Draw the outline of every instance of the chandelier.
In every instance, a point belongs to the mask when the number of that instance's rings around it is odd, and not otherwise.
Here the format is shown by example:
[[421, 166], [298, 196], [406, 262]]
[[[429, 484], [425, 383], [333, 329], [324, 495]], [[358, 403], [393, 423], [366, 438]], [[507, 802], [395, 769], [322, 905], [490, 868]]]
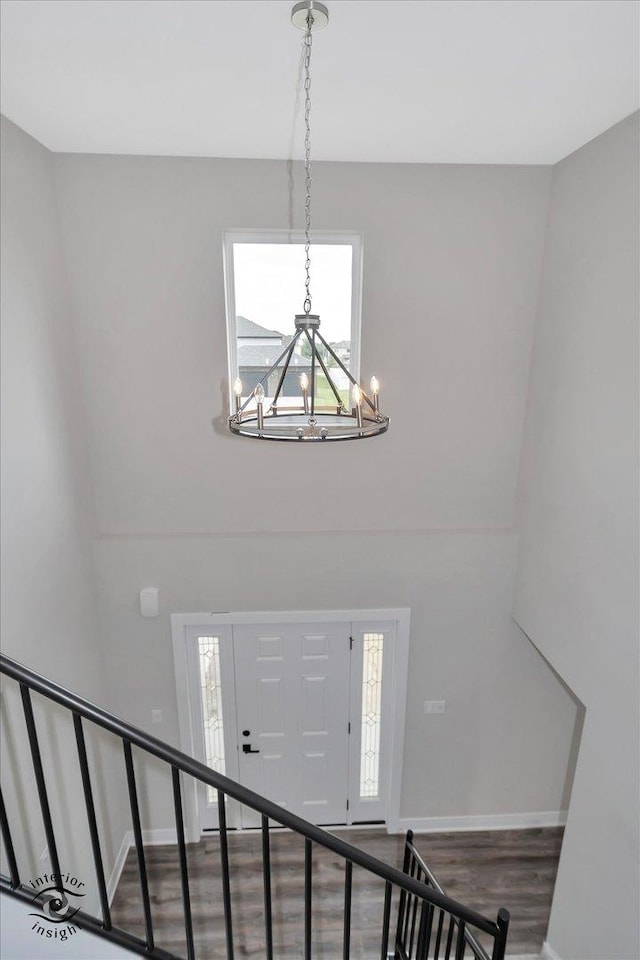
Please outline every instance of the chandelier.
[[[321, 29], [328, 24], [329, 14], [325, 5], [315, 0], [303, 0], [292, 7], [291, 20], [295, 26], [304, 30], [305, 150], [305, 265], [303, 312], [295, 315], [295, 333], [276, 361], [262, 376], [243, 402], [243, 384], [238, 377], [234, 384], [235, 409], [228, 420], [229, 428], [234, 434], [266, 440], [321, 441], [361, 439], [378, 435], [388, 430], [389, 420], [379, 409], [379, 382], [375, 376], [371, 377], [368, 393], [354, 377], [336, 351], [320, 333], [320, 316], [312, 312], [311, 277], [311, 192], [312, 182], [310, 117], [311, 109], [311, 75], [312, 29]], [[299, 397], [284, 397], [282, 392], [292, 360], [304, 347], [309, 357], [309, 373], [303, 372], [299, 378]], [[323, 394], [333, 396], [332, 403], [318, 403], [318, 382], [323, 379]], [[349, 391], [346, 402], [336, 382], [338, 370], [342, 372], [339, 385], [348, 385]], [[268, 396], [265, 386], [276, 383], [272, 398]]]

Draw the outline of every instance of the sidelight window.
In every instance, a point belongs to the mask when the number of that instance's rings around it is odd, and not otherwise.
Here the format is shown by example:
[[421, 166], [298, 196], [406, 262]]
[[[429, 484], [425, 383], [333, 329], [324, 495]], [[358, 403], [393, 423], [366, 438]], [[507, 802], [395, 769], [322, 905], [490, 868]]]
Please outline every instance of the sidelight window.
[[376, 632], [365, 632], [363, 636], [362, 712], [361, 719], [360, 795], [361, 799], [377, 798], [379, 794], [380, 747], [382, 694], [382, 670], [384, 634]]
[[[219, 637], [213, 636], [199, 636], [198, 642], [202, 712], [204, 728], [205, 761], [208, 766], [221, 774], [225, 774], [225, 758], [223, 728], [222, 693], [220, 662]], [[216, 791], [211, 787], [207, 787], [207, 799], [210, 804], [216, 801]]]

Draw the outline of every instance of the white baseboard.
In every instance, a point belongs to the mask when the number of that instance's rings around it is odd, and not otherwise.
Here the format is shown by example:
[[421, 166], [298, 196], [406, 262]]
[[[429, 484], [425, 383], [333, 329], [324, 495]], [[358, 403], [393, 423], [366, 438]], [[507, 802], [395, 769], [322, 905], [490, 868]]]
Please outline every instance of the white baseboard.
[[129, 850], [133, 842], [133, 836], [132, 831], [126, 831], [124, 835], [112, 870], [107, 883], [107, 897], [109, 905], [111, 906]]
[[557, 954], [547, 939], [542, 945], [542, 960], [560, 960], [560, 954]]
[[561, 960], [560, 956], [554, 950], [547, 941], [544, 941], [542, 951], [542, 956], [543, 960]]
[[[148, 846], [165, 845], [173, 845], [177, 844], [177, 836], [175, 828], [162, 828], [160, 829], [143, 830], [143, 844]], [[133, 846], [133, 835], [130, 842]]]
[[[109, 905], [112, 903], [129, 850], [134, 844], [133, 831], [127, 830], [124, 835], [114, 865], [107, 883], [107, 894]], [[163, 828], [159, 829], [143, 830], [143, 842], [144, 846], [169, 845], [175, 845], [177, 841], [176, 828]]]
[[501, 830], [564, 826], [566, 822], [566, 813], [562, 811], [546, 811], [540, 812], [485, 815], [476, 815], [443, 817], [401, 818], [398, 822], [398, 833], [403, 833], [410, 829], [417, 833]]

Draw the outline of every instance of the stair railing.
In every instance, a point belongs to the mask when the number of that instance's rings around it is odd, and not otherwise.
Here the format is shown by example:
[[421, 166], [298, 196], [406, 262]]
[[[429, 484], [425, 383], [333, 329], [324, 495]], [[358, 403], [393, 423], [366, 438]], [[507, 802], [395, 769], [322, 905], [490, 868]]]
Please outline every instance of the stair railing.
[[[313, 916], [312, 864], [314, 844], [332, 852], [344, 862], [343, 960], [350, 960], [352, 875], [354, 864], [384, 881], [385, 893], [380, 919], [380, 958], [400, 960], [466, 960], [504, 960], [510, 914], [501, 909], [495, 922], [446, 895], [417, 853], [410, 837], [406, 846], [403, 870], [393, 867], [303, 819], [192, 758], [7, 657], [0, 654], [0, 672], [19, 684], [32, 764], [50, 861], [55, 874], [62, 875], [31, 696], [31, 690], [71, 711], [101, 911], [101, 918], [80, 910], [73, 917], [73, 923], [135, 953], [160, 960], [196, 960], [182, 801], [183, 779], [189, 777], [217, 790], [219, 822], [220, 860], [227, 960], [234, 960], [235, 947], [225, 797], [229, 797], [257, 811], [261, 815], [262, 859], [264, 886], [264, 960], [274, 960], [269, 820], [304, 837], [305, 857], [304, 880], [304, 960], [313, 960], [312, 920]], [[145, 934], [144, 940], [113, 924], [107, 891], [100, 838], [87, 755], [83, 721], [94, 724], [121, 739], [139, 876]], [[133, 757], [133, 747], [166, 763], [171, 771], [183, 907], [186, 959], [169, 952], [156, 944]], [[0, 890], [32, 904], [34, 891], [22, 885], [8, 817], [0, 789], [0, 824], [10, 876], [0, 876]], [[483, 933], [492, 944], [490, 954], [482, 948], [475, 938]], [[397, 918], [395, 935], [391, 934], [394, 900]], [[440, 931], [447, 930], [444, 940]]]
[[[452, 913], [448, 916], [442, 909], [425, 900], [421, 900], [410, 892], [401, 890], [400, 895], [396, 930], [395, 957], [399, 960], [420, 960], [428, 957], [434, 960], [449, 960], [455, 939], [455, 960], [465, 956], [467, 947], [473, 960], [491, 960], [491, 956], [468, 927], [464, 919]], [[413, 831], [409, 830], [406, 835], [403, 865], [403, 872], [445, 896], [445, 892], [413, 844]], [[509, 916], [507, 910], [500, 910], [498, 915], [499, 921], [508, 926]]]

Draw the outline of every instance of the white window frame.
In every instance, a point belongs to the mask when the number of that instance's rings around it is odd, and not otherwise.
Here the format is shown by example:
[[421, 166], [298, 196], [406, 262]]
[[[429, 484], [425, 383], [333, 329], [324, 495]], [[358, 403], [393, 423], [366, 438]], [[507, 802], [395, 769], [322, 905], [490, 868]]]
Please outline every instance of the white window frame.
[[[410, 610], [406, 608], [361, 609], [361, 610], [200, 613], [173, 613], [171, 623], [181, 750], [191, 756], [200, 756], [203, 750], [197, 719], [201, 714], [201, 702], [192, 703], [193, 691], [199, 691], [199, 683], [189, 682], [195, 668], [189, 649], [197, 633], [220, 636], [228, 642], [221, 644], [221, 665], [223, 684], [223, 713], [225, 724], [236, 725], [234, 673], [230, 657], [230, 634], [234, 624], [350, 622], [359, 665], [351, 671], [351, 719], [349, 793], [350, 804], [346, 822], [385, 819], [388, 834], [399, 832], [410, 630]], [[384, 720], [381, 733], [380, 778], [381, 790], [378, 798], [359, 799], [360, 769], [360, 731], [361, 715], [356, 709], [360, 696], [354, 700], [353, 692], [360, 694], [358, 683], [362, 682], [362, 635], [367, 632], [383, 632], [385, 636], [382, 708]], [[191, 781], [191, 789], [185, 792], [185, 829], [188, 842], [197, 842], [201, 836], [199, 811], [204, 793], [195, 781]], [[237, 751], [226, 750], [226, 775], [238, 781]], [[233, 826], [240, 828], [231, 808]]]
[[[229, 410], [234, 409], [233, 383], [238, 376], [237, 339], [233, 245], [237, 243], [276, 244], [305, 244], [304, 231], [280, 230], [233, 230], [223, 232], [224, 279], [227, 341]], [[359, 382], [360, 374], [362, 294], [363, 274], [363, 240], [360, 234], [349, 232], [314, 231], [312, 238], [312, 254], [314, 245], [349, 245], [352, 249], [351, 341], [351, 350], [349, 369], [355, 379]], [[301, 274], [301, 292], [304, 278]]]

